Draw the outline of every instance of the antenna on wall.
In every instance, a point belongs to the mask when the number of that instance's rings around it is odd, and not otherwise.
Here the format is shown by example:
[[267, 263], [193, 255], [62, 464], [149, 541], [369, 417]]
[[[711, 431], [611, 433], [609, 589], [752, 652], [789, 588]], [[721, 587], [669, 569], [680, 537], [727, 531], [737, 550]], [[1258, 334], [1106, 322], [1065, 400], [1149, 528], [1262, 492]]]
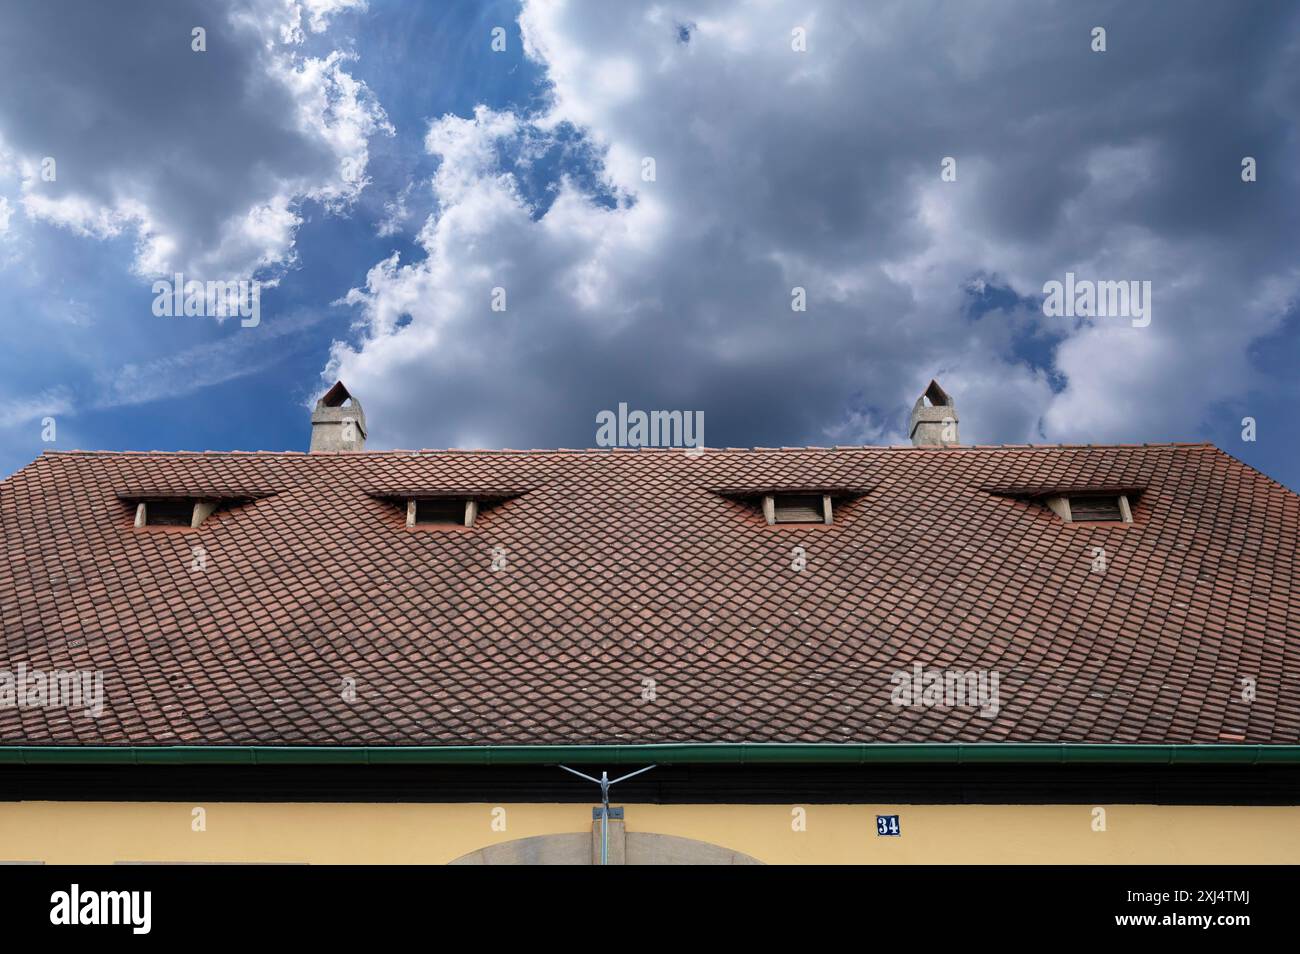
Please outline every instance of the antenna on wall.
[[608, 832], [609, 790], [613, 785], [655, 768], [653, 764], [612, 780], [608, 778], [607, 772], [603, 771], [598, 779], [561, 764], [559, 767], [570, 773], [600, 786], [602, 802], [601, 817], [601, 865], [608, 865]]

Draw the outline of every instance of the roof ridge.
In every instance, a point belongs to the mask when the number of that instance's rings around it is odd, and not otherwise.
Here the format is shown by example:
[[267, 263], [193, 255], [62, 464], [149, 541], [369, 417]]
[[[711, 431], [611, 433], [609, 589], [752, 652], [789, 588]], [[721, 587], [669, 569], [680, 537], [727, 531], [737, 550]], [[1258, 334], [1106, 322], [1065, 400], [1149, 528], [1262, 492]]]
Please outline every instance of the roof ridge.
[[[321, 452], [276, 450], [108, 450], [98, 449], [44, 450], [41, 457], [87, 456], [194, 457], [282, 457], [322, 459], [365, 457], [459, 454], [511, 455], [557, 454], [606, 455], [636, 453], [666, 453], [679, 454], [696, 448], [673, 447], [591, 448], [450, 448], [398, 448], [355, 451]], [[1127, 449], [1219, 448], [1210, 441], [1160, 442], [1106, 444], [1090, 443], [1025, 444], [1015, 443], [961, 445], [938, 447], [920, 447], [909, 445], [821, 445], [732, 447], [704, 447], [703, 451], [717, 454], [751, 453], [768, 454], [812, 451], [830, 453], [841, 451], [903, 451], [925, 453], [948, 453], [993, 450], [1090, 450]]]

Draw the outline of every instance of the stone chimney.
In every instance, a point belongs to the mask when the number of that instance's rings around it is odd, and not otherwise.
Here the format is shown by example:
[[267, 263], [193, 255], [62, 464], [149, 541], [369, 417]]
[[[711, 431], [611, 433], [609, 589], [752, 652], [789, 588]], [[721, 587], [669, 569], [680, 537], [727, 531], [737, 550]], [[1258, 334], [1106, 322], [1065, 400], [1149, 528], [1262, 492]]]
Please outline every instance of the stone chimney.
[[958, 418], [954, 402], [935, 380], [931, 380], [926, 390], [917, 400], [911, 412], [910, 427], [910, 437], [914, 446], [923, 447], [955, 446], [959, 444]]
[[365, 416], [359, 401], [352, 396], [342, 382], [338, 380], [317, 402], [311, 418], [312, 425], [310, 451], [316, 453], [363, 450], [367, 434]]

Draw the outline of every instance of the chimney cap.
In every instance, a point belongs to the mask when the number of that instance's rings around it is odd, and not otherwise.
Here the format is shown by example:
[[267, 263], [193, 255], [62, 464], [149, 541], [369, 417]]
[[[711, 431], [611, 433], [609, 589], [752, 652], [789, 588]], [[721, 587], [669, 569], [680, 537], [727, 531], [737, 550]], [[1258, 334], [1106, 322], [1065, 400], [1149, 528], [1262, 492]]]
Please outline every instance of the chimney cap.
[[[954, 406], [953, 400], [935, 379], [931, 379], [927, 387], [918, 402], [928, 400], [932, 406]], [[335, 387], [342, 387], [341, 382]]]
[[356, 401], [341, 380], [337, 380], [317, 402], [317, 407], [340, 407], [349, 400]]
[[958, 432], [958, 416], [953, 398], [938, 384], [937, 380], [932, 379], [922, 395], [918, 397], [912, 409], [909, 428], [913, 446], [930, 447], [956, 446], [960, 443]]

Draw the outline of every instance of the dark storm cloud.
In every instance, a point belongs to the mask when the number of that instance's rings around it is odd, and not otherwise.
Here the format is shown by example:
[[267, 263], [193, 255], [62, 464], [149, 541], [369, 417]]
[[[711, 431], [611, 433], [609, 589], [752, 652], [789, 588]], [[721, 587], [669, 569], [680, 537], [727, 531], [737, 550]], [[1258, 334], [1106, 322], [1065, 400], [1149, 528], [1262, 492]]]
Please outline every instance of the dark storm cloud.
[[[223, 6], [191, 0], [122, 3], [76, 2], [6, 4], [0, 49], [0, 142], [28, 174], [24, 193], [31, 213], [99, 235], [125, 230], [140, 239], [139, 267], [145, 272], [171, 267], [225, 276], [280, 262], [291, 253], [294, 201], [304, 195], [341, 199], [351, 190], [340, 178], [340, 162], [350, 158], [364, 171], [364, 135], [383, 119], [361, 92], [350, 92], [332, 69], [293, 57], [293, 45], [280, 42], [279, 27], [290, 22], [289, 5], [249, 1]], [[57, 180], [49, 182], [32, 175], [31, 164], [49, 156], [56, 160]], [[193, 50], [192, 29], [205, 29], [204, 51]]]
[[[1283, 149], [1291, 147], [1297, 11], [1281, 3], [1246, 17], [1230, 5], [1119, 4], [777, 4], [763, 10], [716, 2], [651, 13], [621, 5], [525, 6], [523, 33], [553, 84], [551, 113], [537, 125], [573, 122], [603, 151], [605, 176], [630, 201], [611, 211], [574, 190], [536, 221], [523, 212], [492, 146], [535, 118], [493, 115], [436, 123], [430, 145], [446, 173], [434, 184], [441, 211], [425, 228], [426, 260], [372, 272], [371, 288], [353, 296], [371, 329], [358, 344], [338, 346], [330, 369], [366, 398], [376, 439], [397, 446], [591, 444], [594, 413], [617, 404], [706, 410], [710, 443], [901, 440], [906, 406], [934, 372], [957, 394], [968, 441], [1156, 439], [1193, 433], [1208, 405], [1245, 388], [1249, 341], [1279, 327], [1298, 282], [1287, 241], [1300, 188]], [[1155, 320], [1148, 329], [1048, 319], [1020, 307], [972, 322], [970, 281], [982, 276], [1029, 303], [1069, 269], [1103, 280], [1149, 279], [1155, 287]], [[1243, 155], [1256, 156], [1268, 181], [1240, 182]], [[496, 285], [510, 294], [509, 312], [494, 315], [486, 304]], [[1059, 340], [1051, 376], [1040, 365], [1043, 341]], [[938, 181], [943, 156], [957, 159], [958, 181]], [[807, 289], [808, 313], [790, 311], [793, 286]], [[807, 28], [808, 52], [791, 51], [790, 30]], [[1107, 28], [1107, 52], [1090, 50], [1090, 29]], [[689, 45], [678, 42], [672, 23], [696, 23]], [[640, 180], [644, 156], [656, 159], [656, 182]], [[1169, 400], [1189, 379], [1205, 383], [1184, 399]]]

